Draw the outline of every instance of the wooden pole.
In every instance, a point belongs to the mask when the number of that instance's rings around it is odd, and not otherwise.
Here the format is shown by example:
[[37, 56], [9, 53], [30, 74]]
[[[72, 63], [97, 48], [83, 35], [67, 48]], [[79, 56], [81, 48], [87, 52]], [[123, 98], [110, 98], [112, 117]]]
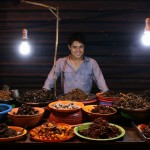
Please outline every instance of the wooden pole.
[[[57, 88], [56, 85], [56, 79], [57, 81], [56, 72], [56, 64], [57, 56], [58, 44], [58, 40], [59, 26], [59, 20], [57, 17], [56, 22], [56, 35], [55, 48], [54, 62], [54, 96], [55, 98], [57, 94], [56, 93]], [[57, 6], [57, 16], [59, 16], [59, 9]]]
[[[56, 87], [57, 89], [56, 84], [56, 79], [57, 81], [56, 72], [56, 64], [57, 56], [58, 42], [59, 27], [59, 22], [60, 18], [59, 17], [59, 7], [55, 8], [56, 7], [51, 7], [51, 6], [40, 3], [30, 1], [22, 0], [20, 1], [23, 3], [27, 3], [28, 4], [35, 5], [43, 7], [48, 8], [56, 18], [56, 36], [55, 47], [54, 62], [54, 96], [56, 99]], [[54, 12], [55, 10], [56, 12], [57, 13]]]

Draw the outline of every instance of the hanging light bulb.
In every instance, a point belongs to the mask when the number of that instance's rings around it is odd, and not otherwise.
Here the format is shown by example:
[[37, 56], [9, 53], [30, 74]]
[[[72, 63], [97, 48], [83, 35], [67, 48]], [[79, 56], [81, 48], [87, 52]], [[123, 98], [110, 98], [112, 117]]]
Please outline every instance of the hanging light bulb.
[[150, 46], [150, 18], [146, 18], [145, 21], [145, 28], [144, 33], [142, 37], [142, 43], [146, 46]]
[[21, 44], [19, 48], [20, 53], [23, 55], [28, 55], [30, 52], [30, 46], [28, 42], [27, 31], [27, 29], [23, 29], [22, 32], [22, 39]]

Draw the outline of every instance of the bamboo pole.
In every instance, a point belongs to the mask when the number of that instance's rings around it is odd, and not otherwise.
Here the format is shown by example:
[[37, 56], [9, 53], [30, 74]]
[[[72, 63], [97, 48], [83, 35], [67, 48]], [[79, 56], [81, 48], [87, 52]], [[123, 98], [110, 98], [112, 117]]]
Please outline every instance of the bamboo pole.
[[59, 16], [53, 11], [54, 9], [57, 13], [57, 8], [44, 4], [30, 1], [22, 0], [20, 1], [23, 3], [25, 3], [38, 6], [44, 7], [49, 9], [58, 20], [60, 20]]
[[[57, 94], [56, 93], [56, 77], [57, 79], [56, 74], [56, 62], [57, 56], [58, 44], [58, 40], [59, 26], [59, 19], [57, 18], [56, 21], [56, 35], [55, 48], [54, 62], [54, 96], [55, 98]], [[57, 6], [57, 16], [59, 15], [59, 9]]]
[[[43, 7], [48, 8], [51, 13], [56, 17], [56, 35], [55, 46], [54, 61], [54, 97], [56, 97], [56, 89], [57, 89], [56, 85], [56, 81], [57, 77], [56, 76], [56, 65], [57, 55], [58, 45], [58, 41], [59, 27], [59, 19], [60, 21], [59, 14], [59, 7], [56, 8], [45, 4], [35, 2], [23, 0], [21, 0], [22, 3], [26, 3], [29, 4]], [[55, 10], [56, 12], [57, 13], [54, 12]]]

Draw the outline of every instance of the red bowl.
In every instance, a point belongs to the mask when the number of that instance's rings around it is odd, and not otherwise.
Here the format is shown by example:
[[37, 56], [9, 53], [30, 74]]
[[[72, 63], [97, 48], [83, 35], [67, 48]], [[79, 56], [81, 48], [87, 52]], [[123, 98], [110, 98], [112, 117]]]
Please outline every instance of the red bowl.
[[101, 101], [108, 102], [112, 102], [118, 100], [120, 100], [120, 97], [107, 97], [103, 96], [103, 92], [98, 92], [100, 93], [96, 93], [97, 99]]
[[49, 114], [48, 122], [55, 121], [57, 123], [66, 123], [72, 125], [74, 125], [79, 124], [83, 122], [82, 110], [79, 110], [75, 112], [70, 112], [64, 113], [55, 111], [51, 111], [50, 116]]

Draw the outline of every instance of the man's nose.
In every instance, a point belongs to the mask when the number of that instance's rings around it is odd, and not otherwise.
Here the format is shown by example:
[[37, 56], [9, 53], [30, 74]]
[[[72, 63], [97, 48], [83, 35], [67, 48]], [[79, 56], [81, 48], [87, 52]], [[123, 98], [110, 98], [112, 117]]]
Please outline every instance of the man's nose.
[[77, 47], [76, 51], [79, 52], [81, 51], [81, 48], [79, 47]]

